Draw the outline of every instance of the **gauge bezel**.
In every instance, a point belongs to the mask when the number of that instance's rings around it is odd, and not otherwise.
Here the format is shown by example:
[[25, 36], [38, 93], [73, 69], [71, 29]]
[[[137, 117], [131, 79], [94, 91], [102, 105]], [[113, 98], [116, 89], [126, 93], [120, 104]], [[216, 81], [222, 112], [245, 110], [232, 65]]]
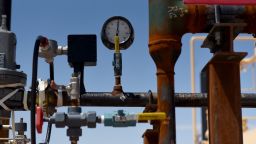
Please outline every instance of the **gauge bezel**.
[[123, 21], [128, 25], [131, 32], [129, 37], [125, 42], [121, 43], [120, 42], [119, 48], [120, 46], [120, 50], [124, 50], [129, 48], [133, 42], [134, 40], [134, 30], [131, 24], [128, 19], [124, 18], [126, 17], [118, 16], [114, 16], [105, 21], [105, 23], [103, 25], [101, 33], [101, 38], [103, 43], [108, 49], [113, 50], [114, 50], [115, 46], [114, 43], [110, 42], [107, 37], [106, 34], [106, 27], [110, 22], [114, 20], [119, 19]]

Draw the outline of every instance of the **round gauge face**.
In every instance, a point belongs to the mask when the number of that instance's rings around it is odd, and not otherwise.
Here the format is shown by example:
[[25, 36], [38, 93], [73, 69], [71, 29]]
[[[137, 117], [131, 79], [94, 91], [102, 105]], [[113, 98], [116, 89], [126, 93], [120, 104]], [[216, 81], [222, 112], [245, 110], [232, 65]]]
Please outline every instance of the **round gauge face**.
[[126, 18], [118, 16], [116, 16], [109, 19], [104, 23], [101, 34], [102, 40], [105, 46], [110, 49], [113, 50], [114, 48], [114, 42], [115, 36], [118, 36], [119, 38], [120, 49], [126, 49], [132, 44], [134, 37], [134, 32], [132, 26], [128, 20]]

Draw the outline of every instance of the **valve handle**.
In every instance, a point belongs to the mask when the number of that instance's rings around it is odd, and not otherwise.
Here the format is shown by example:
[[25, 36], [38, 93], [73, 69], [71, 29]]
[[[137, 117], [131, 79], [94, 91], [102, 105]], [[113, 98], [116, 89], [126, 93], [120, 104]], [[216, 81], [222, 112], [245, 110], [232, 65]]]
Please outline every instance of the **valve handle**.
[[42, 133], [43, 121], [43, 111], [41, 107], [36, 107], [36, 126], [37, 132], [41, 134]]

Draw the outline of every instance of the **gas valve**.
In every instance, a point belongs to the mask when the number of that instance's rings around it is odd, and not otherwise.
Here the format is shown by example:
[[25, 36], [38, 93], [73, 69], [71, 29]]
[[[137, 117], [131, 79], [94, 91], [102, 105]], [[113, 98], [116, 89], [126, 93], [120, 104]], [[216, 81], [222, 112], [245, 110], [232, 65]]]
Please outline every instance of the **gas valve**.
[[103, 116], [102, 117], [101, 121], [104, 122], [104, 126], [121, 127], [125, 127], [136, 126], [136, 123], [139, 121], [157, 120], [165, 120], [167, 117], [165, 113], [161, 112], [146, 113], [130, 114], [126, 112], [123, 110], [118, 110], [118, 111], [111, 114], [106, 114]]
[[118, 111], [111, 114], [105, 114], [102, 121], [104, 122], [104, 126], [121, 127], [123, 127], [136, 126], [137, 120], [136, 115], [132, 114], [130, 114], [126, 112], [123, 110], [118, 110]]

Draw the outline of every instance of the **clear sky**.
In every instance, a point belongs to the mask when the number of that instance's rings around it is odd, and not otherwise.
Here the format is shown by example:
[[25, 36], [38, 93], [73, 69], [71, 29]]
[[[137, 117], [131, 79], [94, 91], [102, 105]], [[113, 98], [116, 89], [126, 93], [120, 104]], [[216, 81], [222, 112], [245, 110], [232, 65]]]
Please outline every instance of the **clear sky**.
[[[31, 86], [32, 58], [33, 47], [35, 40], [38, 35], [42, 35], [52, 39], [57, 40], [59, 45], [67, 45], [67, 34], [97, 34], [98, 58], [97, 67], [85, 67], [85, 85], [87, 91], [96, 91], [100, 92], [107, 91], [112, 91], [114, 82], [112, 62], [113, 52], [105, 48], [100, 39], [100, 33], [102, 25], [109, 17], [116, 16], [123, 16], [130, 20], [135, 30], [135, 39], [133, 45], [127, 50], [123, 52], [123, 71], [122, 82], [124, 91], [129, 92], [145, 92], [149, 90], [156, 91], [156, 85], [155, 66], [148, 52], [148, 0], [77, 0], [73, 1], [69, 0], [43, 0], [39, 1], [31, 0], [13, 0], [12, 15], [12, 31], [16, 33], [18, 42], [17, 45], [17, 63], [21, 65], [21, 69], [28, 75], [27, 87]], [[97, 144], [101, 143], [112, 144], [116, 144], [120, 143], [125, 144], [139, 144], [143, 143], [142, 134], [148, 128], [152, 127], [148, 124], [138, 124], [138, 127], [126, 128], [107, 128], [97, 124], [97, 129], [91, 129], [83, 128], [83, 135], [80, 139], [79, 143], [88, 144]], [[189, 40], [192, 34], [186, 34], [182, 40], [183, 44], [182, 53], [176, 65], [175, 86], [176, 92], [190, 92]], [[192, 144], [191, 109], [185, 108], [176, 108], [177, 120], [177, 144]], [[66, 56], [60, 56], [55, 59], [55, 79], [57, 84], [67, 85], [72, 72], [72, 70], [68, 65]], [[208, 49], [199, 49], [200, 41], [196, 45], [196, 78], [197, 84], [196, 89], [199, 93], [199, 72], [211, 57]], [[66, 135], [66, 129], [57, 129], [54, 127], [52, 131], [51, 143], [69, 143], [69, 139]], [[84, 107], [83, 111], [95, 110], [99, 114], [110, 113], [118, 109], [124, 109], [130, 112], [141, 112], [143, 108], [106, 108]], [[40, 58], [39, 65], [39, 77], [45, 80], [49, 78], [49, 74], [48, 65]], [[29, 112], [16, 112], [16, 118], [23, 117], [25, 121], [29, 123]], [[240, 49], [242, 45], [248, 47], [246, 50], [252, 52], [253, 43], [237, 43]], [[37, 142], [42, 142], [45, 137], [46, 127], [44, 127], [43, 134], [37, 136]], [[59, 111], [66, 111], [66, 108], [60, 108]], [[245, 113], [252, 114], [248, 109]], [[199, 113], [197, 123], [200, 123]], [[30, 131], [27, 133], [30, 138]], [[200, 130], [200, 125], [197, 129]]]

